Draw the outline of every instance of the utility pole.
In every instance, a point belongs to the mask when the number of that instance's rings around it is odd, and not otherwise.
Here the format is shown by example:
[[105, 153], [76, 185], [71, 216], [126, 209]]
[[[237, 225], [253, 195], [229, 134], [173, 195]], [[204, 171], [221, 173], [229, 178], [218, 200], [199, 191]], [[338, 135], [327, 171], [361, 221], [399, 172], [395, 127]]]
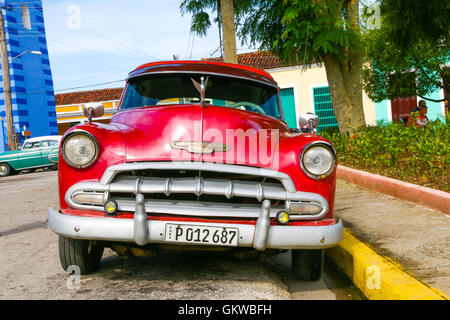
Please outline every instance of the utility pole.
[[5, 106], [6, 117], [7, 123], [9, 150], [17, 150], [16, 141], [16, 136], [14, 128], [14, 122], [12, 108], [11, 97], [10, 76], [9, 63], [4, 24], [3, 9], [5, 8], [0, 7], [0, 45], [1, 61], [3, 80], [3, 87]]
[[234, 15], [233, 0], [220, 0], [221, 11], [223, 31], [224, 53], [224, 62], [233, 63], [237, 64], [237, 58], [236, 41], [235, 32]]

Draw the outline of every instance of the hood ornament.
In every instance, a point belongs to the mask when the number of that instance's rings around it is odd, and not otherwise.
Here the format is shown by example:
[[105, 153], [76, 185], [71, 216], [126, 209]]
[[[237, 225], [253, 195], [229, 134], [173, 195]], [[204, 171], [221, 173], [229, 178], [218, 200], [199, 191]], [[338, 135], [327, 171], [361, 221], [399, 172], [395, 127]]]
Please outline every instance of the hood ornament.
[[193, 82], [194, 86], [200, 94], [200, 104], [203, 108], [205, 105], [205, 99], [207, 86], [209, 78], [209, 76], [205, 79], [202, 75], [201, 79], [201, 83], [196, 82], [193, 78], [191, 78], [192, 82]]
[[203, 142], [183, 141], [175, 141], [170, 143], [173, 149], [181, 149], [192, 153], [205, 154], [210, 154], [214, 152], [225, 152], [230, 150], [231, 148], [230, 146], [225, 144], [213, 142]]

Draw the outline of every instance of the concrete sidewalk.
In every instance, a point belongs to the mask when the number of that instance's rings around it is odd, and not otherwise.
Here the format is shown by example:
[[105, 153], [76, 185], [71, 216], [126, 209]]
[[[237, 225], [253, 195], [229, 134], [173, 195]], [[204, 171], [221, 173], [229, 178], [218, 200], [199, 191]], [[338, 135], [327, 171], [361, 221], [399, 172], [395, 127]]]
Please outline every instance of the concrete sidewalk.
[[[378, 262], [374, 262], [371, 270], [363, 270], [369, 278], [378, 272], [381, 279], [381, 288], [377, 288], [380, 294], [372, 295], [377, 299], [396, 297], [400, 299], [420, 299], [421, 295], [411, 295], [407, 285], [402, 293], [389, 294], [387, 289], [395, 291], [400, 282], [404, 283], [402, 272], [407, 276], [417, 279], [418, 283], [430, 288], [432, 293], [437, 292], [436, 299], [441, 297], [446, 300], [450, 294], [450, 215], [416, 204], [357, 186], [344, 180], [338, 179], [335, 204], [335, 214], [343, 220], [347, 233], [344, 239], [343, 245], [354, 247], [359, 246], [355, 243], [359, 240], [375, 251], [385, 261], [391, 262], [393, 266], [398, 267], [399, 273], [389, 274], [382, 269], [378, 268]], [[350, 268], [350, 276], [356, 276], [356, 269], [364, 267], [357, 265], [359, 257], [351, 255], [368, 255], [367, 250], [354, 251], [338, 248], [329, 254], [341, 269]], [[370, 285], [367, 279], [358, 279], [365, 286]], [[378, 284], [372, 281], [372, 289]], [[350, 266], [343, 265], [345, 259]], [[359, 288], [364, 292], [368, 288]], [[430, 294], [431, 299], [436, 296]], [[369, 291], [370, 295], [375, 291]]]

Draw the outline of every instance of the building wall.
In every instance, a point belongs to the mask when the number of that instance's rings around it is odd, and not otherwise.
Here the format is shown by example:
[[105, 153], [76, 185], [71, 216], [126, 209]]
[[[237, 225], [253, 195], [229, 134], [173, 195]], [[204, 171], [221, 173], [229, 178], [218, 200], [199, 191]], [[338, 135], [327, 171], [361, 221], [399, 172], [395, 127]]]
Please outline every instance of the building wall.
[[[11, 96], [15, 130], [18, 135], [17, 140], [20, 144], [24, 139], [21, 133], [25, 126], [26, 130], [31, 132], [31, 136], [58, 135], [52, 75], [47, 47], [42, 4], [41, 0], [0, 1], [1, 6], [7, 7], [3, 11], [10, 67]], [[0, 117], [3, 123], [3, 138], [0, 134], [0, 151], [8, 150], [8, 141], [6, 127], [6, 115], [5, 111], [3, 89], [2, 84], [0, 99]], [[10, 61], [15, 57], [27, 50], [41, 51], [42, 55], [35, 55], [28, 52]]]
[[[268, 71], [278, 84], [280, 88], [294, 88], [294, 93], [296, 105], [296, 114], [298, 119], [300, 114], [308, 112], [314, 112], [313, 88], [328, 86], [327, 78], [325, 68], [320, 65], [316, 65], [305, 69], [300, 66], [271, 69], [265, 70]], [[376, 125], [376, 120], [375, 105], [373, 101], [372, 102], [364, 92], [363, 94], [363, 105], [366, 123], [368, 125]]]
[[[60, 105], [56, 106], [57, 117], [58, 127], [58, 132], [61, 136], [72, 126], [87, 121], [87, 119], [84, 115], [83, 108], [86, 103], [78, 103], [80, 104]], [[120, 100], [113, 100], [109, 101], [99, 101], [94, 103], [102, 103], [104, 107], [104, 116], [97, 118], [92, 119], [97, 122], [109, 123], [109, 119], [110, 120], [117, 109], [118, 104]]]
[[[391, 100], [384, 100], [375, 104], [376, 118], [377, 122], [381, 122], [386, 123], [392, 122]], [[445, 123], [445, 101], [438, 102], [434, 102], [425, 100], [428, 108], [427, 117], [432, 121], [439, 119], [441, 121]], [[444, 99], [444, 94], [442, 89], [437, 89], [432, 92], [425, 97], [435, 100], [440, 100]], [[416, 99], [417, 103], [424, 98], [417, 96]], [[410, 108], [411, 112], [415, 105], [411, 104]]]

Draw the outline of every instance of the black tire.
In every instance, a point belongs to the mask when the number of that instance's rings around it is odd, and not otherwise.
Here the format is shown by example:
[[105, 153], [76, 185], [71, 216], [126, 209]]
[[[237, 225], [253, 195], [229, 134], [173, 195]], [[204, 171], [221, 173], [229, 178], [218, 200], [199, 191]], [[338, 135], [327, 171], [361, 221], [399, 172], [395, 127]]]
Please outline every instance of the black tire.
[[292, 269], [294, 274], [298, 280], [309, 281], [316, 281], [320, 279], [323, 269], [324, 253], [324, 249], [309, 249], [307, 250], [292, 250]]
[[12, 170], [10, 166], [6, 163], [0, 163], [0, 177], [5, 177], [11, 174], [12, 172]]
[[59, 254], [61, 265], [66, 272], [69, 266], [79, 266], [81, 274], [87, 274], [97, 269], [100, 263], [104, 249], [103, 243], [97, 241], [74, 239], [59, 236]]

